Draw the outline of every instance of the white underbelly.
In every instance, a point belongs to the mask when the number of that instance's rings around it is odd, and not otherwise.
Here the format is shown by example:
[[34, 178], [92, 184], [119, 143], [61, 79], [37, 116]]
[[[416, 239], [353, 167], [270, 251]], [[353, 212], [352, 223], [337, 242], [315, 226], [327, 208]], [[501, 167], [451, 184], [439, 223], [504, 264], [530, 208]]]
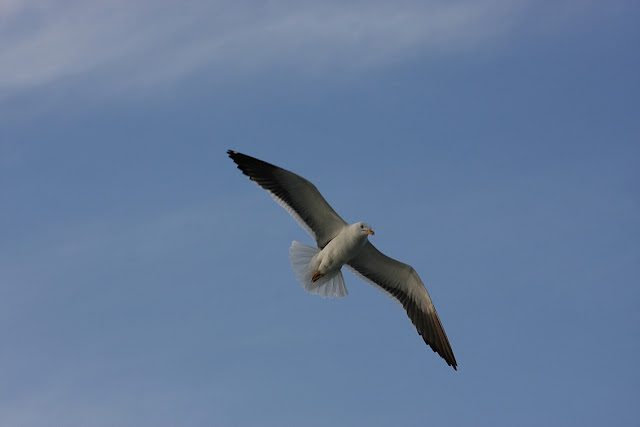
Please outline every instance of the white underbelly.
[[361, 238], [345, 233], [341, 233], [331, 241], [317, 254], [312, 262], [312, 267], [321, 273], [326, 275], [338, 270], [356, 256], [360, 251], [366, 242], [366, 238]]

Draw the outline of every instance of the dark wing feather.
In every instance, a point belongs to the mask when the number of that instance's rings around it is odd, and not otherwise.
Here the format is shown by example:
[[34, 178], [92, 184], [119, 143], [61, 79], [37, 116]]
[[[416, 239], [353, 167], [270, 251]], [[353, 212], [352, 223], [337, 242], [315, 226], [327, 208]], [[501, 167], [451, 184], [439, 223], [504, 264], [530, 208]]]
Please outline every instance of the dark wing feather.
[[322, 248], [340, 232], [347, 224], [333, 209], [326, 201], [314, 185], [307, 180], [289, 171], [252, 157], [234, 151], [228, 150], [229, 157], [236, 163], [238, 168], [253, 181], [269, 192], [272, 197], [291, 214], [308, 233], [316, 240], [318, 247]]
[[457, 370], [457, 363], [448, 339], [431, 299], [419, 276], [411, 266], [395, 260], [381, 253], [368, 241], [360, 253], [347, 264], [357, 275], [386, 293], [401, 304], [418, 332], [427, 344], [445, 360], [448, 364]]

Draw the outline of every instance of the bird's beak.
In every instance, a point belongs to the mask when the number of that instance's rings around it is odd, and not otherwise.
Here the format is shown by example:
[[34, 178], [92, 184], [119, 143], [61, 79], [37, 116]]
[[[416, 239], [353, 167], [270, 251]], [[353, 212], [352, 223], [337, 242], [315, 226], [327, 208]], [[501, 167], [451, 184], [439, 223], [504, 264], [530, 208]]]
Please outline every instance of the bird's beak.
[[372, 230], [368, 230], [368, 234], [373, 235], [375, 235], [375, 232]]

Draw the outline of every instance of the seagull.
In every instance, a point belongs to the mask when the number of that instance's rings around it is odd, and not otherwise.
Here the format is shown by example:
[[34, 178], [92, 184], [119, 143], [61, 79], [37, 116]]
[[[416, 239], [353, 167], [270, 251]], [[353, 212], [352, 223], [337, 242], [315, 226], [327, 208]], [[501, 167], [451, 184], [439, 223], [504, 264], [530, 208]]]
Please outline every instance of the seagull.
[[237, 164], [238, 169], [270, 194], [272, 198], [293, 216], [302, 227], [316, 240], [317, 248], [293, 241], [289, 251], [291, 264], [302, 287], [310, 293], [330, 298], [336, 297], [341, 298], [348, 295], [341, 269], [343, 265], [362, 279], [383, 292], [402, 306], [424, 342], [442, 357], [448, 365], [457, 370], [457, 363], [448, 339], [430, 296], [416, 271], [410, 266], [384, 255], [369, 242], [368, 237], [375, 235], [369, 224], [362, 222], [349, 224], [340, 217], [311, 182], [294, 173], [258, 159], [229, 149], [226, 154]]

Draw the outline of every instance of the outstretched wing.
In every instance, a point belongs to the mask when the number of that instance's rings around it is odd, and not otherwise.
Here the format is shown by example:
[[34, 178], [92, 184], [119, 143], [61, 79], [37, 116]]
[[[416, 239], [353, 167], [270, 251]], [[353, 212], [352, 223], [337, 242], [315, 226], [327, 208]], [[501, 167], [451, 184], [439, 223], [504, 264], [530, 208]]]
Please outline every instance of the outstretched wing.
[[378, 288], [397, 301], [403, 306], [415, 327], [426, 343], [446, 361], [448, 365], [457, 370], [457, 363], [448, 339], [432, 301], [426, 289], [419, 276], [411, 266], [395, 260], [381, 253], [368, 241], [365, 246], [359, 254], [347, 264], [351, 270], [366, 281]]
[[298, 222], [316, 241], [318, 247], [322, 248], [340, 232], [347, 224], [333, 209], [326, 201], [314, 185], [307, 180], [291, 172], [255, 158], [228, 149], [227, 153], [241, 171], [261, 187], [269, 192], [273, 199], [289, 212]]

